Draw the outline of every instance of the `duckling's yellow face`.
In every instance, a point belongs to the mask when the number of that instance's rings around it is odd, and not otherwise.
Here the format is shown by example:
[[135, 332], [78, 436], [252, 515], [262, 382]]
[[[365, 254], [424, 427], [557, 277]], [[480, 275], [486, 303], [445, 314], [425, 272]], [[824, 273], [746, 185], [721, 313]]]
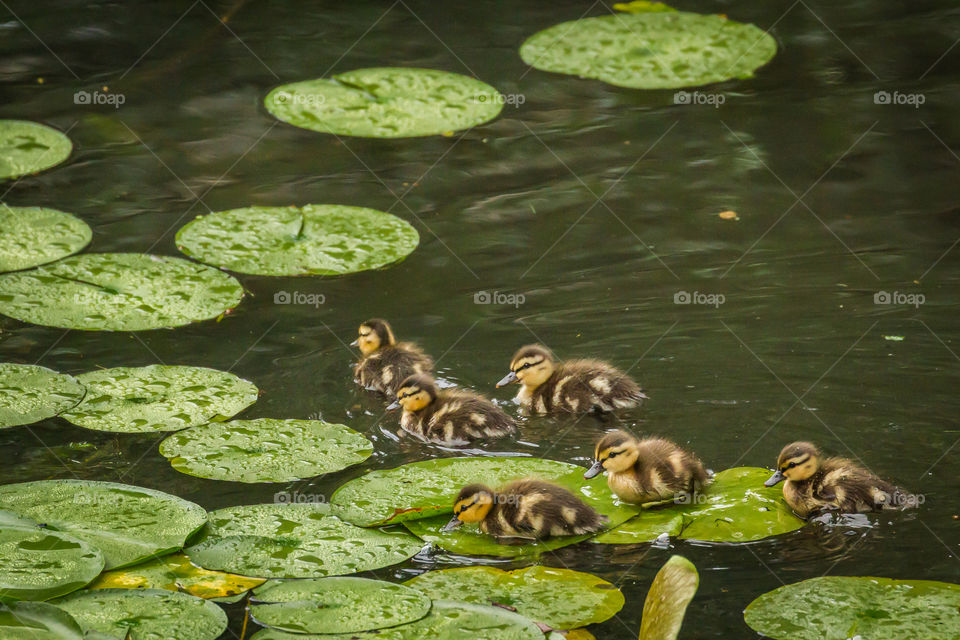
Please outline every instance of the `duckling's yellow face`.
[[433, 401], [433, 397], [429, 391], [417, 384], [408, 384], [401, 387], [397, 392], [397, 401], [404, 411], [413, 412], [419, 411], [426, 407]]
[[596, 459], [606, 471], [614, 473], [622, 473], [632, 468], [636, 462], [639, 456], [639, 452], [634, 441], [631, 440], [596, 452]]
[[518, 358], [511, 362], [510, 369], [516, 377], [519, 383], [529, 388], [537, 388], [548, 380], [553, 373], [555, 368], [555, 363], [546, 355], [537, 353], [532, 355], [524, 356]]
[[358, 336], [356, 343], [363, 355], [367, 356], [378, 350], [382, 346], [379, 334], [371, 327], [364, 324], [359, 327]]
[[457, 501], [454, 505], [454, 517], [461, 522], [466, 523], [476, 523], [485, 519], [491, 510], [494, 503], [494, 497], [490, 492], [484, 491], [478, 491], [478, 492], [462, 496]]
[[780, 471], [787, 480], [795, 482], [801, 482], [811, 477], [819, 468], [819, 456], [812, 452], [805, 452], [800, 455], [795, 457], [779, 461], [779, 467]]

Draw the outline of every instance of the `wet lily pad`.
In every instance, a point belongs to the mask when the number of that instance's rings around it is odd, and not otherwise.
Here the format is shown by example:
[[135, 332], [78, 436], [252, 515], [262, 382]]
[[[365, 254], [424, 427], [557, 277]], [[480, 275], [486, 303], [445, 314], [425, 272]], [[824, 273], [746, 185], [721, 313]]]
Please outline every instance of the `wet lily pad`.
[[413, 622], [426, 616], [431, 608], [432, 600], [419, 591], [405, 586], [382, 581], [349, 577], [337, 577], [309, 580], [299, 580], [269, 583], [254, 592], [252, 601], [263, 603], [251, 605], [251, 615], [261, 625], [294, 633], [352, 633], [392, 627]]
[[87, 388], [87, 394], [82, 403], [61, 416], [75, 425], [94, 430], [127, 433], [173, 431], [233, 416], [255, 402], [259, 392], [255, 385], [230, 373], [201, 367], [152, 365], [138, 368], [122, 367], [100, 370], [82, 374], [76, 378]]
[[639, 640], [677, 640], [687, 609], [699, 586], [699, 575], [694, 565], [684, 557], [675, 555], [671, 557], [657, 573], [645, 599], [639, 635]]
[[84, 397], [86, 391], [83, 385], [70, 375], [60, 373], [44, 367], [10, 363], [0, 363], [0, 428], [29, 424], [53, 417], [77, 405]]
[[494, 556], [504, 558], [533, 559], [546, 552], [579, 543], [591, 538], [594, 534], [574, 536], [561, 536], [520, 544], [516, 541], [502, 542], [480, 531], [476, 525], [463, 525], [452, 531], [443, 531], [444, 526], [450, 521], [450, 515], [402, 522], [406, 528], [420, 539], [446, 551], [465, 556]]
[[5, 230], [0, 236], [0, 272], [21, 270], [52, 262], [76, 253], [88, 245], [92, 237], [92, 231], [88, 225], [74, 215], [53, 209], [37, 207], [11, 207], [0, 203], [0, 229]]
[[738, 78], [747, 78], [776, 55], [777, 45], [773, 38], [756, 26], [728, 20], [721, 16], [669, 11], [614, 15], [583, 19], [559, 24], [534, 34], [520, 47], [520, 57], [528, 64], [540, 70], [596, 79], [618, 86], [643, 89], [664, 89], [697, 86]]
[[234, 278], [216, 269], [177, 258], [127, 253], [79, 254], [32, 270], [0, 275], [0, 313], [25, 322], [68, 329], [91, 330], [134, 331], [180, 326], [216, 317], [236, 306], [242, 298], [243, 288]]
[[151, 557], [164, 555], [180, 549], [186, 540], [206, 522], [206, 512], [198, 505], [156, 490], [115, 483], [67, 479], [38, 481], [0, 486], [0, 508], [11, 511], [86, 542], [103, 553], [106, 568], [111, 569], [135, 564]]
[[113, 636], [119, 640], [125, 638], [129, 631], [130, 640], [216, 640], [227, 629], [228, 619], [222, 609], [212, 602], [181, 593], [153, 589], [141, 590], [111, 589], [92, 591], [82, 591], [57, 601], [56, 605], [72, 616], [85, 631], [93, 631]]
[[405, 532], [359, 528], [330, 515], [328, 504], [261, 504], [220, 509], [209, 514], [209, 525], [202, 540], [185, 551], [194, 563], [208, 569], [266, 578], [307, 578], [343, 575], [382, 568], [405, 561], [420, 551], [424, 543]]
[[292, 481], [338, 471], [363, 461], [371, 455], [374, 446], [367, 438], [344, 425], [308, 420], [257, 419], [216, 422], [194, 427], [169, 436], [160, 445], [160, 453], [169, 459], [173, 468], [185, 474], [212, 479], [251, 483]]
[[749, 604], [744, 613], [745, 622], [756, 631], [776, 640], [845, 640], [856, 637], [872, 640], [902, 640], [906, 638], [922, 638], [926, 640], [953, 640], [960, 636], [960, 585], [926, 580], [900, 580], [872, 577], [820, 577], [784, 586], [761, 596]]
[[397, 67], [359, 69], [327, 78], [298, 82], [277, 87], [265, 97], [265, 106], [277, 119], [302, 128], [339, 135], [382, 138], [398, 138], [436, 135], [477, 126], [495, 118], [503, 107], [503, 98], [493, 87], [467, 76], [436, 70]]
[[522, 616], [555, 629], [571, 629], [601, 622], [615, 615], [624, 605], [624, 595], [612, 584], [590, 574], [564, 569], [546, 567], [538, 565], [512, 571], [505, 571], [492, 567], [478, 566], [432, 571], [420, 575], [404, 583], [421, 591], [433, 599], [457, 600], [478, 604], [492, 604], [509, 606]]
[[403, 259], [415, 249], [419, 242], [419, 234], [409, 223], [393, 215], [372, 209], [340, 205], [311, 205], [300, 207], [251, 207], [217, 212], [199, 217], [180, 229], [176, 237], [177, 246], [185, 254], [203, 262], [241, 273], [275, 276], [310, 275], [336, 275], [380, 268]]
[[17, 602], [7, 605], [0, 602], [0, 637], [4, 640], [85, 640], [81, 627], [70, 615], [58, 607], [40, 602]]
[[215, 571], [210, 571], [194, 566], [184, 554], [173, 554], [128, 568], [105, 572], [87, 588], [92, 590], [107, 589], [161, 589], [180, 592], [206, 599], [227, 598], [242, 594], [263, 584], [264, 580]]
[[59, 164], [68, 158], [72, 150], [73, 146], [69, 138], [59, 131], [45, 125], [29, 121], [4, 119], [0, 121], [0, 179], [15, 177], [39, 172]]
[[645, 509], [641, 515], [594, 539], [597, 543], [626, 544], [651, 541], [664, 534], [679, 538], [716, 542], [748, 542], [793, 531], [804, 526], [805, 522], [795, 516], [783, 500], [779, 487], [768, 488], [762, 485], [769, 475], [769, 470], [752, 467], [739, 467], [720, 472], [702, 494], [687, 503], [673, 504]]
[[1, 527], [0, 532], [0, 600], [46, 600], [65, 595], [82, 588], [98, 576], [104, 566], [104, 557], [98, 549], [67, 534], [37, 527]]

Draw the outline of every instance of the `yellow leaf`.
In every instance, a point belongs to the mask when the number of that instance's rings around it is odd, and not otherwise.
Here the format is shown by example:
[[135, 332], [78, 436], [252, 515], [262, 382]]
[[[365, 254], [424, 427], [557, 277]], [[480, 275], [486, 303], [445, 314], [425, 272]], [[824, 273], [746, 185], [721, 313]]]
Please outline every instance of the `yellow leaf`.
[[264, 583], [263, 579], [250, 578], [216, 571], [209, 571], [192, 565], [188, 557], [182, 554], [176, 554], [157, 559], [135, 566], [103, 573], [89, 588], [94, 589], [145, 589], [150, 588], [184, 592], [204, 599], [226, 597], [243, 593]]

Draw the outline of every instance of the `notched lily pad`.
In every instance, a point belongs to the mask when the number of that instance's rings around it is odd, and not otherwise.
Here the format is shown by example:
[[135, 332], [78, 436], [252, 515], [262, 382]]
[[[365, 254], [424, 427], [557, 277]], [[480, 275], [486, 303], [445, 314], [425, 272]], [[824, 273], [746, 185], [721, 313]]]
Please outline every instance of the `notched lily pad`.
[[84, 387], [76, 378], [41, 366], [9, 363], [0, 363], [0, 428], [29, 424], [53, 417], [75, 406], [83, 399], [86, 392]]
[[0, 602], [0, 637], [4, 640], [85, 640], [81, 627], [70, 615], [58, 607], [40, 602], [16, 602], [8, 605]]
[[657, 573], [645, 599], [639, 635], [639, 640], [676, 640], [682, 625], [688, 605], [694, 596], [699, 586], [699, 575], [694, 565], [684, 557], [675, 555], [671, 557]]
[[0, 121], [0, 179], [15, 177], [39, 172], [59, 164], [68, 158], [72, 150], [73, 146], [69, 138], [59, 131], [45, 125], [29, 121], [4, 119]]
[[0, 228], [3, 232], [0, 236], [0, 272], [21, 270], [52, 262], [76, 253], [88, 245], [92, 237], [92, 232], [89, 226], [77, 217], [55, 209], [36, 207], [11, 207], [0, 203]]
[[205, 599], [228, 598], [243, 594], [250, 590], [263, 584], [264, 580], [215, 571], [210, 571], [194, 566], [184, 554], [173, 554], [131, 567], [102, 573], [88, 588], [92, 590], [107, 589], [162, 589], [170, 591], [177, 591]]
[[65, 595], [82, 588], [98, 576], [104, 566], [104, 558], [100, 551], [92, 546], [65, 533], [36, 527], [5, 527], [0, 527], [0, 600], [46, 600]]

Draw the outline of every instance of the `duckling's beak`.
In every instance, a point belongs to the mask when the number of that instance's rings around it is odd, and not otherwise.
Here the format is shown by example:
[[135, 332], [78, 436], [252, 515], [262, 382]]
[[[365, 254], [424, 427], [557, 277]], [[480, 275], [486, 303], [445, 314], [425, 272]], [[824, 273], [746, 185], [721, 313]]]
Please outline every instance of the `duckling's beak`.
[[398, 400], [394, 400], [393, 402], [386, 407], [386, 411], [393, 411], [399, 409], [401, 406]]
[[782, 471], [778, 469], [764, 484], [767, 487], [772, 487], [776, 485], [782, 481], [786, 479], [786, 478]]
[[501, 387], [514, 382], [517, 382], [519, 379], [514, 371], [510, 371], [507, 375], [502, 378], [496, 385], [497, 388]]
[[593, 478], [599, 474], [603, 471], [603, 463], [597, 459], [593, 464], [584, 474], [584, 479], [589, 479]]
[[455, 515], [441, 530], [443, 532], [449, 532], [454, 530], [463, 524]]
[[360, 346], [359, 345], [359, 338], [351, 342], [349, 346], [354, 347]]

